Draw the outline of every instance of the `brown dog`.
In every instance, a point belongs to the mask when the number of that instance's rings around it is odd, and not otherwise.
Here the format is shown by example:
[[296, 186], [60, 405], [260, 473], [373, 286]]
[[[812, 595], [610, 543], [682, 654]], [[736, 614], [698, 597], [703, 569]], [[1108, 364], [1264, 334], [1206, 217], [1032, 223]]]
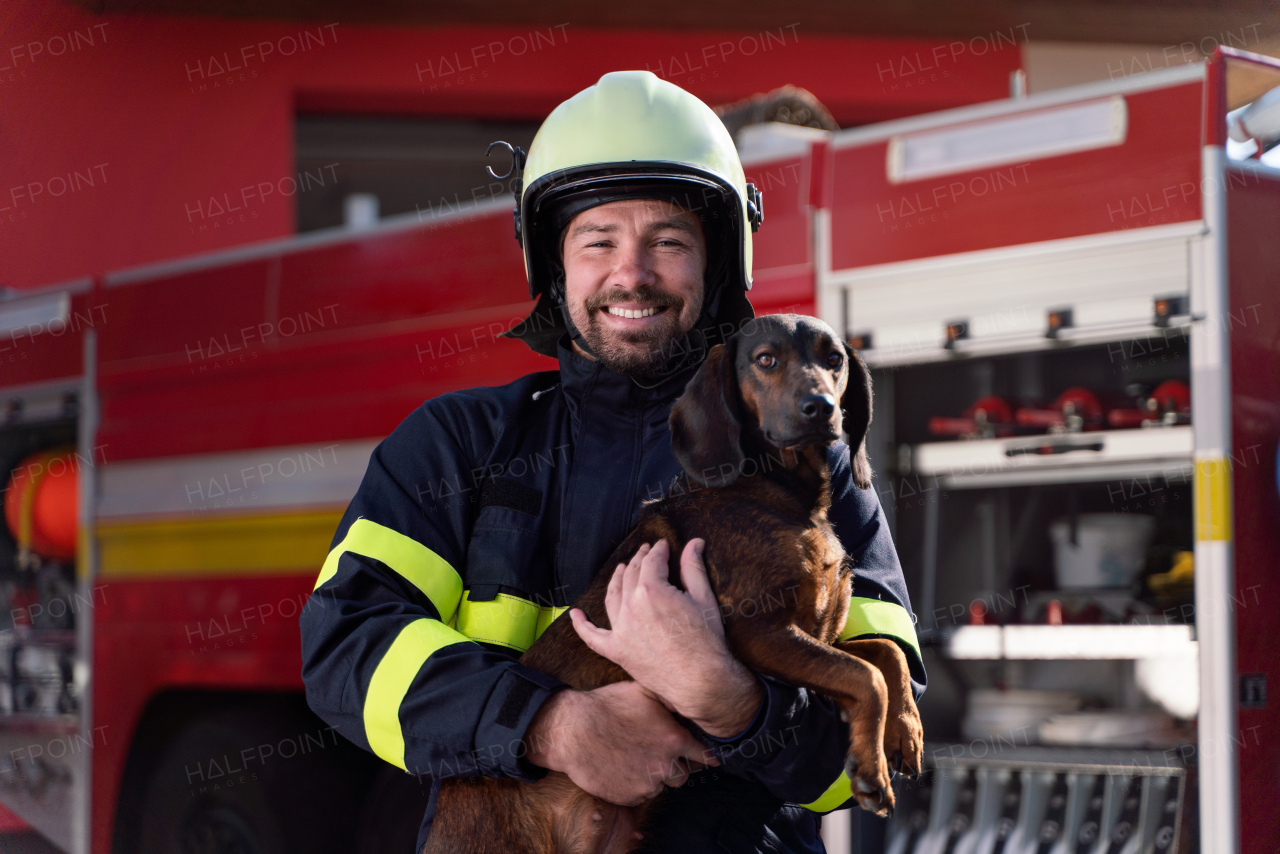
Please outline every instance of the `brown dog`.
[[[849, 724], [851, 749], [846, 765], [859, 805], [884, 816], [893, 810], [888, 757], [902, 770], [919, 773], [923, 734], [911, 692], [906, 657], [894, 641], [876, 639], [835, 642], [844, 627], [852, 588], [852, 568], [826, 517], [830, 502], [827, 448], [845, 432], [855, 453], [853, 476], [859, 488], [870, 486], [870, 471], [863, 444], [871, 416], [871, 381], [864, 364], [825, 323], [799, 315], [776, 315], [756, 320], [723, 345], [715, 346], [676, 404], [670, 418], [672, 447], [685, 472], [668, 496], [645, 505], [637, 526], [606, 563], [606, 569], [627, 563], [643, 543], [670, 542], [670, 582], [680, 586], [679, 556], [688, 540], [702, 536], [707, 574], [723, 612], [729, 649], [747, 668], [834, 698]], [[628, 808], [605, 803], [577, 788], [564, 774], [552, 773], [534, 785], [507, 779], [449, 780], [443, 785], [426, 852], [623, 854], [639, 845], [633, 832], [643, 826], [646, 807]], [[577, 690], [589, 690], [630, 678], [624, 670], [588, 649], [566, 615], [558, 618], [522, 657], [523, 664], [556, 677]], [[601, 571], [576, 604], [597, 627], [609, 628], [604, 597], [612, 572]], [[769, 608], [752, 608], [750, 617], [734, 603], [769, 601]]]

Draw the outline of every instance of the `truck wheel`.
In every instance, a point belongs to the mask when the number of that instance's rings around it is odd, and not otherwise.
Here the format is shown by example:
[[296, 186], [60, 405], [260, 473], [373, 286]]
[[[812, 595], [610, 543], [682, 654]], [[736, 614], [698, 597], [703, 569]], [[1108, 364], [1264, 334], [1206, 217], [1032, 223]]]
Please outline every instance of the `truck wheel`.
[[203, 803], [185, 816], [178, 834], [178, 848], [174, 849], [184, 854], [263, 854], [272, 850], [265, 841], [267, 827], [255, 826], [246, 817], [242, 804], [228, 803]]
[[346, 742], [318, 722], [273, 715], [258, 706], [248, 704], [208, 712], [186, 723], [161, 751], [144, 785], [135, 838], [137, 854], [347, 854], [351, 850], [361, 792], [357, 781], [362, 775], [345, 774], [342, 759]]

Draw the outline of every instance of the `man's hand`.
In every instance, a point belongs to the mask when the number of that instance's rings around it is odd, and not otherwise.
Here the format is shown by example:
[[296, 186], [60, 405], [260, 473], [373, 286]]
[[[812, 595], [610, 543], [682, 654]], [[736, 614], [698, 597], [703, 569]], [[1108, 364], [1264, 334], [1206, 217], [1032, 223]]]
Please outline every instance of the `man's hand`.
[[681, 554], [681, 575], [685, 592], [668, 583], [669, 544], [664, 540], [641, 547], [628, 565], [619, 564], [607, 588], [606, 607], [612, 630], [604, 630], [592, 624], [580, 609], [569, 612], [576, 632], [591, 649], [622, 667], [632, 678], [662, 700], [668, 707], [716, 737], [731, 737], [743, 731], [750, 723], [765, 696], [758, 680], [728, 652], [718, 603], [709, 584], [702, 558], [703, 539], [692, 539]]
[[632, 807], [660, 793], [664, 785], [682, 786], [691, 771], [720, 762], [681, 725], [652, 694], [635, 682], [619, 682], [590, 691], [560, 690], [545, 702], [526, 732], [527, 758], [536, 765], [566, 773], [579, 788], [608, 802]]

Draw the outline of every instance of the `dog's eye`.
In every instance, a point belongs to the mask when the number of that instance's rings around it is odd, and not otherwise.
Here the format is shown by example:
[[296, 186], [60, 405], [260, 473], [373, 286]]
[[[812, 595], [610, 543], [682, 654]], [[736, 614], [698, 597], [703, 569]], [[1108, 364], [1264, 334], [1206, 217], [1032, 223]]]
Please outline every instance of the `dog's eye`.
[[762, 352], [755, 357], [755, 363], [761, 368], [767, 370], [777, 366], [777, 359], [771, 354], [767, 352]]
[[827, 357], [827, 363], [831, 369], [839, 369], [842, 365], [844, 361], [843, 354], [833, 350]]

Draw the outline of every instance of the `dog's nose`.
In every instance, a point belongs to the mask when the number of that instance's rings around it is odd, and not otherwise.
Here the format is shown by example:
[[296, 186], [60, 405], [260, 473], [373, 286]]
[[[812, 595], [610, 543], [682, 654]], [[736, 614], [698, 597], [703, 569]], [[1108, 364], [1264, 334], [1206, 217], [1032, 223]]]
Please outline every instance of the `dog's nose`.
[[801, 398], [799, 404], [800, 413], [806, 420], [818, 420], [830, 417], [835, 408], [835, 400], [830, 394], [810, 394]]

